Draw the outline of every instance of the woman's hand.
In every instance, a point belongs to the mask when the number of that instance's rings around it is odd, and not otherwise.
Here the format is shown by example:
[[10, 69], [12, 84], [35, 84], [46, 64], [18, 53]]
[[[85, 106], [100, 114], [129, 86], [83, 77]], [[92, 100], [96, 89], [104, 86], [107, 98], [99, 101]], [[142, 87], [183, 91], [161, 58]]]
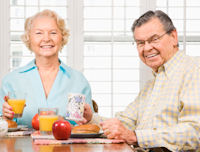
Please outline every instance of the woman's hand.
[[89, 104], [86, 103], [84, 106], [84, 112], [83, 116], [86, 120], [88, 122], [92, 119], [93, 113], [93, 112]]
[[14, 115], [14, 113], [12, 107], [7, 103], [9, 102], [7, 102], [9, 98], [7, 97], [9, 96], [5, 96], [4, 99], [5, 103], [4, 101], [2, 110], [3, 114], [3, 117], [10, 119], [13, 119]]
[[84, 108], [83, 120], [79, 121], [76, 121], [76, 123], [80, 125], [88, 123], [92, 118], [93, 114], [93, 112], [89, 104], [85, 103]]
[[64, 121], [65, 120], [64, 117], [63, 117], [59, 115], [58, 118], [58, 120], [60, 120]]

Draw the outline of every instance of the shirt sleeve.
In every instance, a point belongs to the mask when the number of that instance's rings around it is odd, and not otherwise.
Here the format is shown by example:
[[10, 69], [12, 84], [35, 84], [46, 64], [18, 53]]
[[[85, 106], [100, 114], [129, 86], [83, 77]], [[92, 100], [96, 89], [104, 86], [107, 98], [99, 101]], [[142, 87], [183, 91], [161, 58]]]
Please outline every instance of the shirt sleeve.
[[99, 115], [97, 114], [99, 113], [93, 113], [93, 116], [91, 120], [89, 120], [91, 121], [87, 123], [90, 124], [95, 124], [99, 126], [100, 126], [100, 123], [110, 118], [103, 117]]
[[[129, 105], [126, 109], [125, 111], [121, 112], [117, 112], [115, 116], [117, 118], [125, 125], [128, 129], [135, 130], [135, 125], [137, 117], [137, 111], [138, 101], [139, 101], [137, 97], [135, 101], [136, 102], [134, 102], [130, 104]], [[110, 118], [100, 116], [100, 115], [97, 114], [99, 113], [93, 113], [93, 116], [90, 122], [87, 123], [91, 124], [95, 124], [100, 125], [100, 122], [110, 119]]]
[[[191, 71], [188, 72], [183, 80], [183, 82], [180, 91], [178, 95], [178, 99], [180, 104], [178, 108], [179, 110], [178, 118], [177, 119], [177, 123], [172, 126], [161, 128], [145, 129], [139, 130], [135, 130], [139, 146], [144, 148], [159, 147], [165, 147], [173, 151], [185, 150], [194, 149], [198, 147], [199, 147], [200, 140], [199, 142], [200, 128], [200, 74], [199, 69], [195, 68], [195, 70]], [[168, 114], [171, 115], [170, 111]]]
[[4, 101], [4, 96], [8, 95], [9, 90], [12, 90], [12, 87], [7, 84], [9, 83], [6, 83], [5, 79], [3, 79], [1, 84], [0, 93], [0, 115], [2, 115], [2, 108]]
[[[115, 116], [117, 118], [125, 125], [128, 129], [135, 130], [135, 125], [137, 117], [137, 101], [138, 103], [137, 97], [135, 101], [135, 102], [132, 103], [127, 106], [126, 110], [122, 112], [117, 112]], [[109, 118], [100, 116], [100, 115], [97, 114], [99, 113], [93, 113], [93, 116], [90, 122], [88, 123], [93, 124], [101, 125], [100, 124], [100, 122], [104, 121], [108, 119], [111, 119]]]
[[139, 96], [133, 101], [135, 102], [130, 103], [126, 108], [124, 111], [118, 112], [115, 114], [115, 117], [119, 119], [127, 128], [131, 130], [135, 130], [137, 120], [137, 116], [139, 103], [138, 104], [139, 100]]

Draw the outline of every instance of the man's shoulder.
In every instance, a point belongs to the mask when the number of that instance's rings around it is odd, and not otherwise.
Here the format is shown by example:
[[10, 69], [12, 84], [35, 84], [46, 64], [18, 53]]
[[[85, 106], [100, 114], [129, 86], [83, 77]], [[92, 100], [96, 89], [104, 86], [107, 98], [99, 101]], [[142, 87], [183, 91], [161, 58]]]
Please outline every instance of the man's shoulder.
[[199, 68], [200, 68], [200, 57], [191, 57], [192, 63]]
[[195, 57], [186, 55], [183, 59], [182, 62], [183, 60], [182, 64], [184, 65], [182, 65], [185, 70], [188, 69], [186, 70], [199, 69], [200, 67], [200, 58], [199, 57]]
[[182, 58], [182, 59], [180, 63], [179, 62], [179, 66], [177, 66], [176, 74], [174, 75], [179, 76], [179, 78], [195, 77], [196, 76], [200, 75], [200, 58], [190, 56], [186, 55]]

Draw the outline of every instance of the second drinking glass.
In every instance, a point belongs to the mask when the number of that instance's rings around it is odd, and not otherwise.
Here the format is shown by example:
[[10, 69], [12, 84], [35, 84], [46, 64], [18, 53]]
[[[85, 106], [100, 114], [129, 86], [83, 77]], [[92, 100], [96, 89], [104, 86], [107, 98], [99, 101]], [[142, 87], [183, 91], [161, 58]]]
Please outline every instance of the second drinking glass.
[[39, 118], [39, 129], [41, 134], [52, 134], [52, 128], [53, 124], [57, 119], [58, 121], [58, 109], [56, 108], [39, 108], [38, 112]]

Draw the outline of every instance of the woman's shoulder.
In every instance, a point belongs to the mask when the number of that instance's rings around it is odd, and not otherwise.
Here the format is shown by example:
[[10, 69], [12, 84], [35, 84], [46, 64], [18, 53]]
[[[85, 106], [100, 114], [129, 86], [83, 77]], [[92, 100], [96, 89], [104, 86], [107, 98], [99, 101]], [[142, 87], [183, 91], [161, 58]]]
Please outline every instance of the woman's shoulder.
[[65, 72], [67, 75], [71, 77], [72, 75], [72, 77], [77, 76], [79, 76], [84, 77], [82, 72], [79, 71], [69, 66], [62, 62], [60, 66], [61, 70]]
[[71, 67], [64, 64], [64, 66], [62, 63], [61, 68], [62, 70], [64, 75], [65, 75], [71, 80], [74, 82], [76, 82], [80, 84], [83, 83], [83, 84], [87, 84], [89, 83], [87, 79], [82, 72], [75, 69]]
[[14, 79], [20, 76], [21, 78], [23, 72], [24, 73], [25, 72], [32, 67], [29, 66], [32, 64], [32, 61], [30, 62], [24, 66], [14, 69], [10, 72], [5, 75], [3, 79], [3, 81], [9, 80], [11, 79], [15, 80]]

